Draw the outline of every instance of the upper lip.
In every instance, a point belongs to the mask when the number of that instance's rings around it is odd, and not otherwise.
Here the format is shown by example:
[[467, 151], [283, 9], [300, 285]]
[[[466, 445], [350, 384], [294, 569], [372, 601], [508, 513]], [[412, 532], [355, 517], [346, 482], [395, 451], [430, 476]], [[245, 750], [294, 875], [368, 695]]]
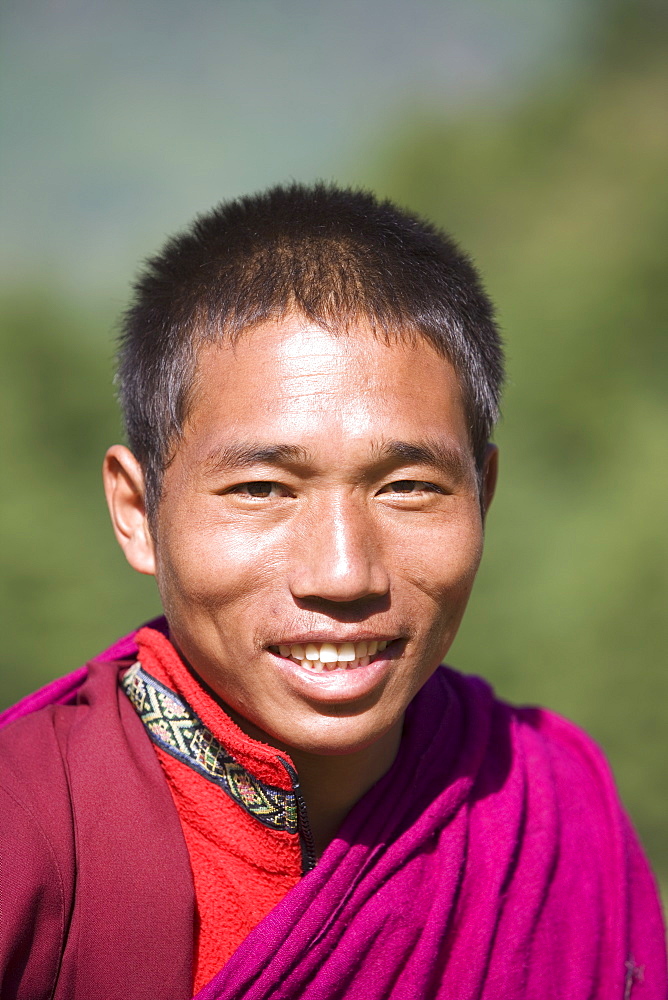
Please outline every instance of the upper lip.
[[356, 643], [364, 641], [384, 641], [388, 643], [402, 637], [394, 633], [383, 633], [367, 630], [362, 630], [347, 634], [338, 633], [334, 635], [321, 632], [308, 632], [292, 635], [286, 638], [276, 639], [266, 645], [272, 646], [287, 645], [332, 643], [336, 645], [340, 645], [347, 642]]

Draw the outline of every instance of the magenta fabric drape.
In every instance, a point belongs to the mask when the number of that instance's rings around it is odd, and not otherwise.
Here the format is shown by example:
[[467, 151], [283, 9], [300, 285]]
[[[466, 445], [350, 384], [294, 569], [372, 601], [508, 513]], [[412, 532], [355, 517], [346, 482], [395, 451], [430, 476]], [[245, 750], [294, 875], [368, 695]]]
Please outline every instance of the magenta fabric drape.
[[664, 1000], [666, 993], [664, 934], [654, 881], [619, 801], [608, 766], [598, 748], [577, 728], [546, 711], [513, 709], [495, 700], [485, 682], [441, 668], [409, 707], [401, 752], [391, 771], [358, 803], [319, 863], [254, 930], [196, 1000], [492, 1000], [527, 998], [571, 1000]]

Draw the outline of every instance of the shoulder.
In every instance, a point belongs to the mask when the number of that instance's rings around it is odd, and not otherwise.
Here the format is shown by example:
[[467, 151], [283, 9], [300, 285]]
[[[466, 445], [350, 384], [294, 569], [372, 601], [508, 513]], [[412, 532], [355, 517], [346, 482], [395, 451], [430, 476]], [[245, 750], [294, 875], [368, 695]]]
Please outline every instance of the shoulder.
[[591, 736], [576, 724], [550, 710], [537, 707], [504, 706], [503, 711], [508, 712], [514, 730], [516, 743], [521, 750], [528, 775], [535, 773], [549, 783], [550, 791], [559, 801], [562, 809], [573, 815], [596, 817], [598, 824], [621, 829], [626, 822], [612, 770], [603, 750]]
[[[103, 755], [116, 734], [136, 727], [136, 717], [118, 683], [119, 671], [130, 664], [124, 661], [108, 662], [91, 661], [86, 667], [80, 682], [65, 703], [42, 704], [39, 708], [18, 714], [7, 724], [0, 726], [0, 787], [8, 801], [16, 802], [15, 808], [36, 817], [52, 839], [57, 841], [71, 822], [72, 769], [83, 753], [81, 733], [85, 732], [88, 738], [86, 753], [90, 756], [91, 744], [100, 744], [96, 755]], [[39, 691], [32, 699], [39, 705]], [[8, 823], [4, 813], [0, 822]]]
[[[26, 699], [28, 707], [22, 710], [22, 702], [17, 707], [18, 711], [8, 710], [9, 721], [0, 725], [0, 782], [14, 789], [19, 798], [52, 798], [55, 790], [66, 790], [67, 779], [66, 772], [72, 732], [83, 719], [92, 717], [98, 725], [103, 725], [105, 716], [118, 698], [118, 663], [100, 663], [92, 661], [81, 670], [82, 675], [63, 704], [47, 700], [50, 685]], [[45, 692], [47, 698], [40, 697]]]
[[462, 713], [470, 725], [479, 726], [484, 718], [487, 731], [487, 757], [505, 761], [508, 768], [521, 769], [527, 777], [543, 778], [555, 786], [568, 785], [569, 797], [577, 796], [578, 789], [597, 787], [603, 796], [617, 803], [618, 797], [610, 766], [601, 747], [579, 726], [550, 710], [535, 706], [516, 706], [498, 697], [488, 682], [477, 676], [463, 674], [448, 667], [441, 667], [437, 673], [439, 681], [456, 696]]
[[627, 863], [630, 823], [622, 805], [611, 768], [601, 748], [583, 729], [552, 711], [537, 707], [515, 706], [497, 697], [485, 680], [442, 668], [441, 681], [453, 692], [459, 706], [466, 738], [478, 748], [477, 765], [472, 787], [472, 809], [489, 817], [519, 808], [526, 834], [542, 838], [549, 830], [552, 843], [562, 859], [570, 853], [581, 862], [590, 854], [595, 865], [603, 856], [621, 872]]
[[35, 829], [45, 826], [53, 829], [69, 796], [64, 754], [69, 718], [73, 710], [68, 706], [51, 706], [14, 721], [0, 730], [0, 784], [6, 807], [0, 814], [3, 826], [12, 828], [8, 817], [20, 814], [26, 817], [33, 817]]

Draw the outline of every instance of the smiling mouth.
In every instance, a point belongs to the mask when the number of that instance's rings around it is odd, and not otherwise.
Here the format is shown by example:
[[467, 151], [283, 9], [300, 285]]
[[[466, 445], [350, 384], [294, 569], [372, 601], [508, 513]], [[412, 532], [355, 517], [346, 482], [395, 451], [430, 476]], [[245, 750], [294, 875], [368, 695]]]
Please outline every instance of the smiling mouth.
[[365, 641], [335, 643], [329, 642], [268, 646], [271, 652], [293, 661], [308, 670], [316, 672], [330, 672], [336, 670], [349, 670], [368, 666], [370, 662], [387, 648], [395, 640], [363, 640]]

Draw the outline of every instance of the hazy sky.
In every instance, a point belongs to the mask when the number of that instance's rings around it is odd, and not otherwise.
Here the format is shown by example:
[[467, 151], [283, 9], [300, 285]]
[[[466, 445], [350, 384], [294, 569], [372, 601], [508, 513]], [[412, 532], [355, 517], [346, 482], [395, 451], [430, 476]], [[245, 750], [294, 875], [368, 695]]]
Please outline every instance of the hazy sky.
[[5, 3], [0, 54], [1, 88], [3, 270], [8, 283], [47, 276], [70, 285], [107, 286], [125, 281], [137, 258], [154, 249], [168, 232], [220, 199], [289, 178], [357, 180], [367, 154], [392, 125], [420, 105], [447, 114], [528, 90], [537, 76], [567, 63], [576, 50], [583, 0], [335, 0], [195, 0], [187, 5], [178, 0], [12, 0]]

